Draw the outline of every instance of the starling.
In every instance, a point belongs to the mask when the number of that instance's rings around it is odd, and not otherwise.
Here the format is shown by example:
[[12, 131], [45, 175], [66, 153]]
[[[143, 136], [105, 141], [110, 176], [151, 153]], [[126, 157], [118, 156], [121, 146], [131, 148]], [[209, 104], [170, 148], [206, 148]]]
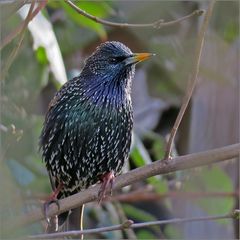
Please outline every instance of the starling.
[[124, 163], [128, 159], [131, 141], [131, 137], [133, 124], [133, 116], [130, 92], [132, 79], [135, 71], [135, 64], [150, 57], [152, 54], [147, 53], [133, 54], [130, 49], [120, 42], [113, 41], [101, 44], [92, 55], [88, 58], [82, 71], [78, 77], [76, 77], [64, 84], [51, 101], [48, 109], [40, 138], [40, 147], [45, 164], [48, 171], [54, 192], [49, 202], [72, 195], [98, 182], [102, 182], [98, 197], [101, 199], [105, 196], [106, 189], [112, 186], [114, 176], [120, 173]]

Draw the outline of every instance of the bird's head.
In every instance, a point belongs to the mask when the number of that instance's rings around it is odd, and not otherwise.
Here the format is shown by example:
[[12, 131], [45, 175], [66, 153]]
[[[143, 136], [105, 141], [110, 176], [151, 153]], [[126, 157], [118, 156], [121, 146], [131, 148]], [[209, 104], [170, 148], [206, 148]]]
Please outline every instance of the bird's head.
[[149, 58], [154, 54], [146, 53], [132, 53], [132, 51], [122, 43], [114, 41], [106, 42], [100, 45], [92, 55], [87, 59], [82, 73], [87, 79], [86, 83], [92, 90], [99, 91], [106, 95], [110, 94], [113, 98], [120, 92], [126, 91], [125, 92], [130, 93], [131, 84], [134, 74], [135, 70], [135, 66], [137, 63]]

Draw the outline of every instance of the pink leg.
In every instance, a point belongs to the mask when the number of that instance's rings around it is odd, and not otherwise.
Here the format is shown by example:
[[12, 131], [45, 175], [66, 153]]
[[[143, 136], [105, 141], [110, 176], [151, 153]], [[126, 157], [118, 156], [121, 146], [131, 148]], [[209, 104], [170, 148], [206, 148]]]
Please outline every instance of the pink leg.
[[56, 189], [54, 191], [46, 200], [43, 206], [44, 211], [44, 215], [47, 222], [49, 223], [48, 212], [49, 206], [54, 203], [57, 205], [58, 209], [60, 209], [59, 203], [57, 197], [63, 187], [63, 185], [61, 182]]
[[103, 199], [104, 199], [108, 190], [110, 190], [110, 194], [112, 195], [112, 191], [114, 179], [115, 177], [113, 172], [108, 172], [101, 176], [100, 181], [101, 179], [102, 184], [99, 190], [98, 195], [98, 203], [101, 203]]

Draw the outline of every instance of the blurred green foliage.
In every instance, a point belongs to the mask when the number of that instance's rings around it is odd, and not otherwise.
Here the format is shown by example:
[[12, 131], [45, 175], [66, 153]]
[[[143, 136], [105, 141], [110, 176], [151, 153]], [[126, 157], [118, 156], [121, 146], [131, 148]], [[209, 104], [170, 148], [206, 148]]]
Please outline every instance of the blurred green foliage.
[[[185, 182], [183, 186], [183, 190], [189, 192], [194, 192], [197, 187], [200, 192], [216, 192], [220, 190], [223, 192], [230, 193], [234, 191], [234, 189], [231, 178], [218, 166], [213, 166], [209, 167], [205, 167], [198, 171], [190, 177], [190, 179]], [[234, 199], [229, 197], [221, 198], [209, 199], [208, 197], [197, 200], [197, 203], [210, 215], [224, 214], [231, 211], [234, 207]]]
[[40, 64], [47, 65], [49, 63], [48, 60], [45, 49], [44, 47], [40, 47], [35, 51], [36, 55], [36, 58]]
[[[83, 16], [79, 16], [79, 13], [78, 13], [68, 5], [62, 1], [60, 2], [59, 2], [68, 15], [73, 21], [81, 26], [83, 26], [91, 29], [97, 32], [102, 39], [106, 41], [107, 35], [106, 31], [103, 25], [96, 23], [89, 19]], [[94, 16], [98, 17], [103, 18], [107, 17], [109, 12], [111, 9], [107, 2], [76, 2], [76, 6], [80, 7], [81, 9]]]

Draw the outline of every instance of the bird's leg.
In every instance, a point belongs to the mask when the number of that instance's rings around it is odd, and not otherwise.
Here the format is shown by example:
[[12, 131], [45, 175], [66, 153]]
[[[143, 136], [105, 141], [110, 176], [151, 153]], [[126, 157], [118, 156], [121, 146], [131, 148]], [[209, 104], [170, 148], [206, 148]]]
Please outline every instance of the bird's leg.
[[48, 212], [49, 206], [54, 203], [57, 205], [59, 211], [60, 207], [57, 197], [63, 187], [63, 185], [61, 182], [58, 186], [53, 192], [46, 200], [43, 206], [44, 214], [46, 220], [49, 224]]
[[101, 203], [104, 198], [105, 198], [106, 194], [107, 191], [110, 190], [110, 194], [112, 195], [112, 191], [114, 180], [115, 177], [113, 172], [111, 171], [112, 172], [108, 172], [104, 174], [100, 177], [100, 180], [102, 183], [98, 193], [98, 203]]

